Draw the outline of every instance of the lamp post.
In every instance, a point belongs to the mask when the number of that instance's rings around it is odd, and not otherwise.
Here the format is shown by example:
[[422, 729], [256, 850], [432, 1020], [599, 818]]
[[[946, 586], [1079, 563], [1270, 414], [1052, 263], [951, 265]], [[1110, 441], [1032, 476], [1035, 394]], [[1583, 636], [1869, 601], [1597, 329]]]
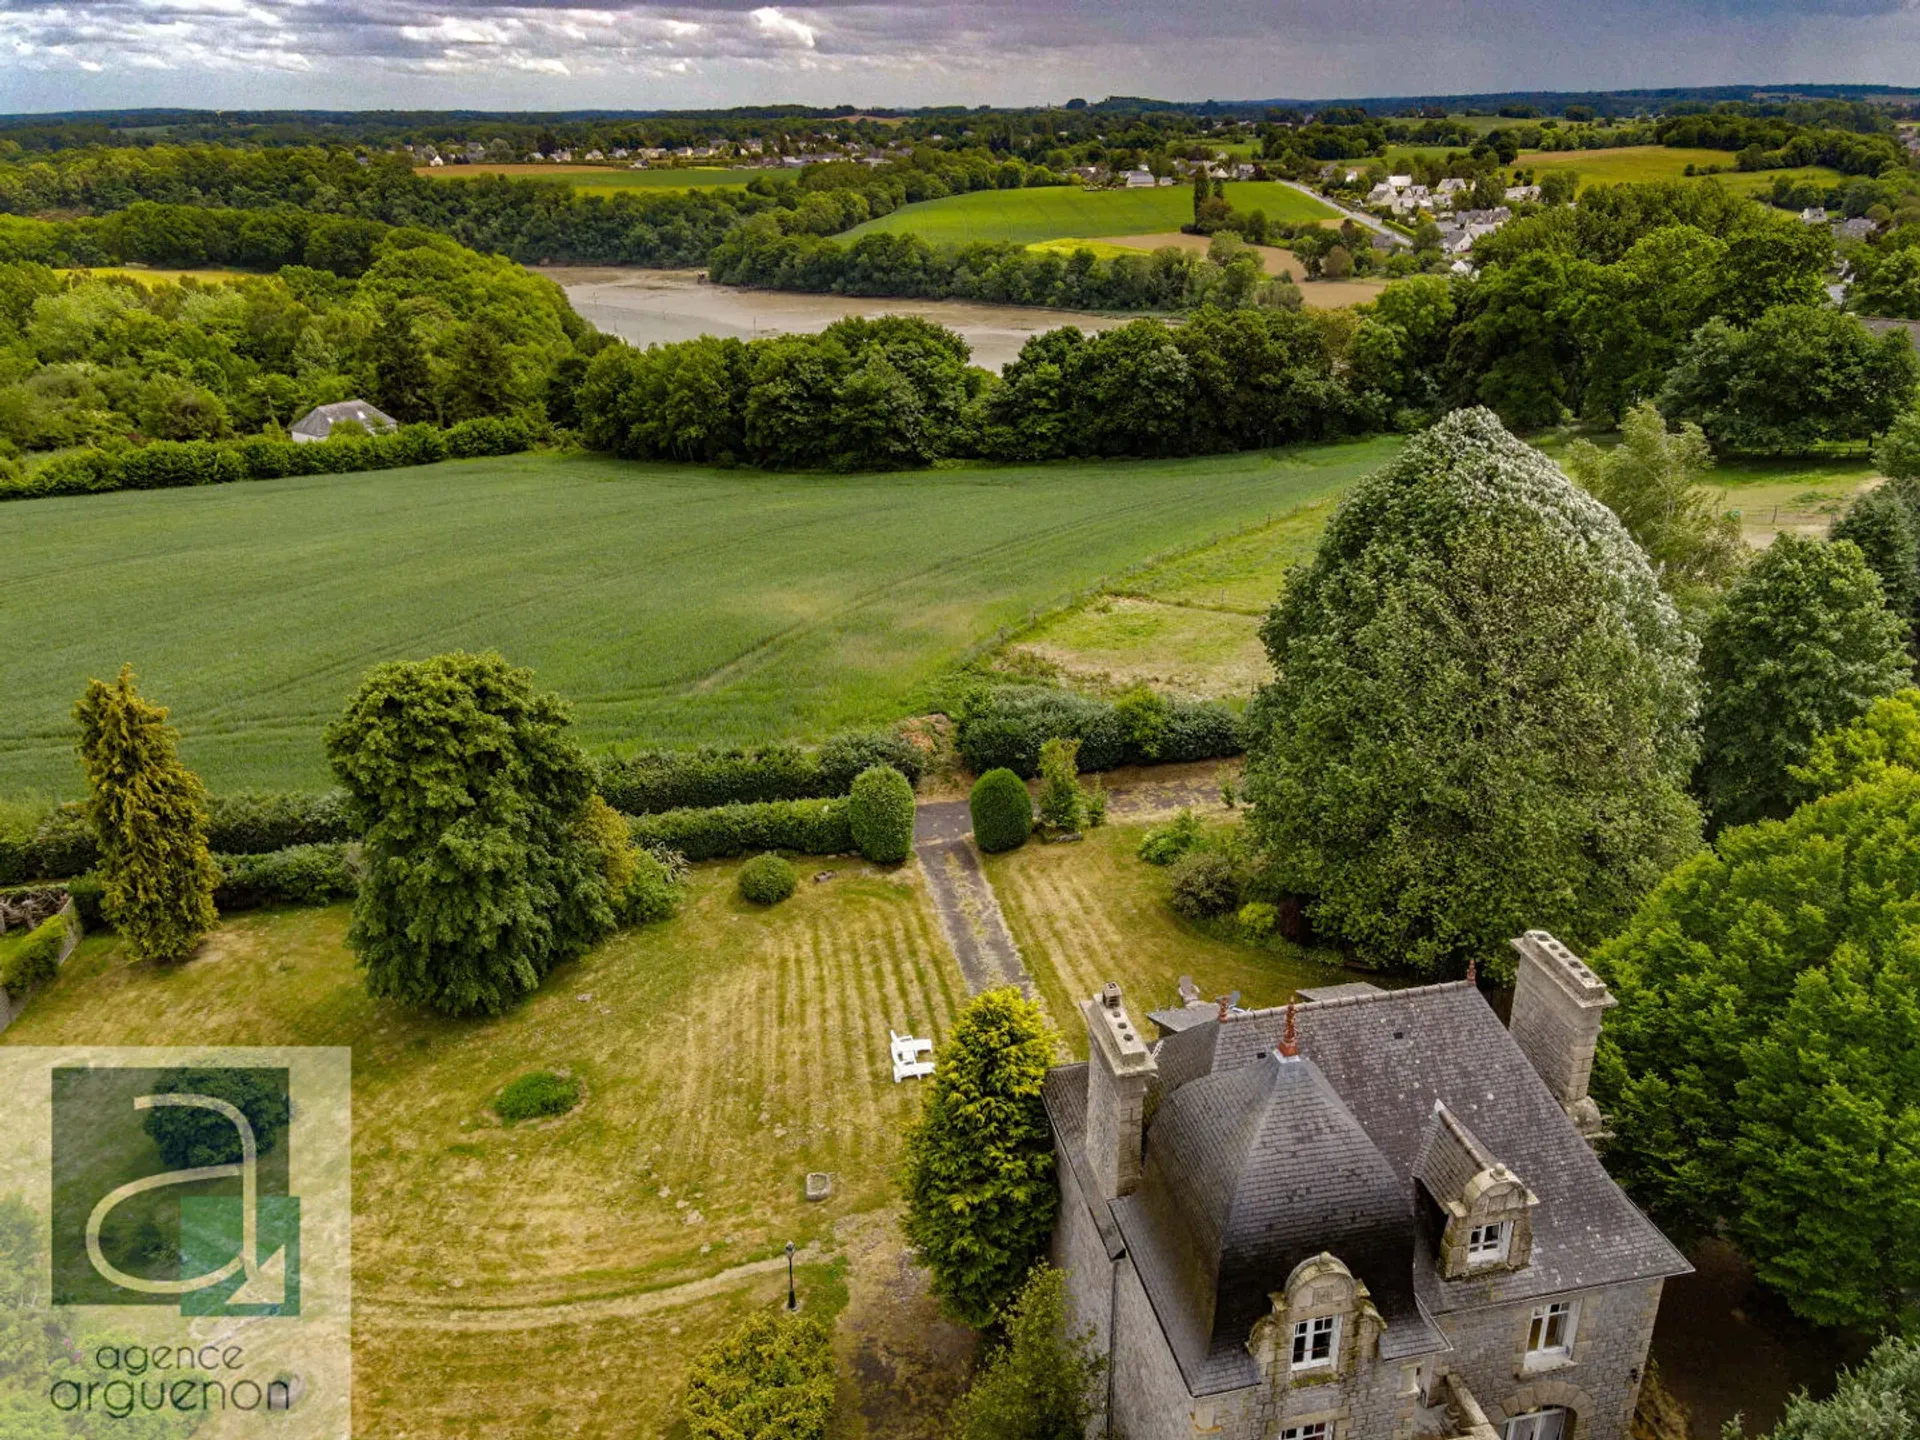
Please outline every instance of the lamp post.
[[791, 1312], [797, 1310], [797, 1297], [794, 1284], [794, 1264], [795, 1244], [790, 1241], [784, 1246], [789, 1265], [789, 1295], [786, 1308]]

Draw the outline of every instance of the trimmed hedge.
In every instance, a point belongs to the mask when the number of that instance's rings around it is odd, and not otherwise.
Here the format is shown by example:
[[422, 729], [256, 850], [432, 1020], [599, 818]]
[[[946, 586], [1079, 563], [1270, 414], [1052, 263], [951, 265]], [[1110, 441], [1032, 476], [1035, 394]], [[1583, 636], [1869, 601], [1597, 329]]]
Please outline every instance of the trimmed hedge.
[[781, 801], [697, 809], [686, 808], [633, 818], [632, 831], [635, 843], [648, 848], [664, 847], [696, 861], [774, 850], [813, 855], [839, 854], [854, 851], [845, 798]]
[[772, 906], [790, 898], [797, 886], [797, 876], [791, 864], [776, 853], [764, 853], [751, 858], [741, 869], [737, 878], [737, 890], [743, 899], [762, 906]]
[[879, 864], [898, 864], [911, 853], [915, 816], [914, 791], [906, 777], [890, 766], [876, 765], [862, 772], [853, 783], [848, 802], [849, 829], [855, 845], [866, 859]]
[[1021, 778], [1008, 768], [995, 768], [980, 776], [970, 793], [969, 807], [975, 841], [982, 850], [992, 853], [1012, 850], [1025, 844], [1033, 829], [1033, 809], [1031, 797]]
[[[221, 855], [261, 855], [295, 846], [337, 843], [353, 838], [344, 793], [334, 791], [319, 793], [245, 793], [208, 797], [209, 848]], [[80, 876], [96, 867], [99, 858], [96, 834], [81, 805], [69, 802], [43, 814], [37, 821], [12, 830], [0, 829], [0, 885]]]
[[95, 875], [87, 874], [72, 878], [67, 885], [68, 894], [74, 903], [76, 914], [85, 930], [96, 930], [105, 928], [107, 924], [104, 913], [105, 884]]
[[1010, 685], [988, 690], [959, 722], [958, 747], [968, 767], [978, 773], [997, 768], [1008, 768], [1024, 778], [1038, 774], [1040, 746], [1052, 738], [1080, 739], [1078, 765], [1081, 772], [1098, 772], [1124, 764], [1171, 763], [1228, 757], [1245, 750], [1234, 713], [1218, 703], [1171, 700], [1153, 708], [1153, 732], [1137, 737], [1130, 732], [1129, 713], [1112, 702], [1052, 686]]
[[348, 473], [428, 464], [449, 458], [516, 453], [529, 449], [536, 437], [519, 418], [470, 419], [443, 431], [431, 425], [412, 425], [384, 435], [302, 443], [261, 435], [234, 441], [159, 441], [119, 451], [83, 450], [54, 457], [28, 473], [0, 479], [0, 500], [217, 484], [300, 475]]
[[68, 937], [68, 923], [64, 915], [55, 915], [19, 939], [0, 939], [0, 987], [15, 1001], [22, 999], [31, 991], [56, 976], [61, 951]]
[[924, 769], [921, 753], [905, 740], [885, 732], [841, 735], [812, 751], [791, 744], [749, 749], [648, 752], [598, 763], [598, 790], [617, 809], [629, 815], [645, 815], [678, 809], [847, 795], [857, 775], [877, 764], [889, 765], [916, 783]]
[[214, 896], [217, 909], [226, 913], [272, 905], [321, 905], [356, 896], [359, 885], [357, 845], [335, 843], [296, 846], [261, 855], [214, 855], [219, 877]]

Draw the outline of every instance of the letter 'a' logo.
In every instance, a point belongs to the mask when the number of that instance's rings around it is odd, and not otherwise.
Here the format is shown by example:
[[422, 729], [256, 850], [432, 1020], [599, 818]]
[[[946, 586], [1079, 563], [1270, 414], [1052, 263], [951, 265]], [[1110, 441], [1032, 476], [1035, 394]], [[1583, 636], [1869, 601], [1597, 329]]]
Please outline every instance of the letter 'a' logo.
[[195, 1316], [298, 1316], [300, 1305], [300, 1205], [288, 1186], [291, 1106], [286, 1068], [201, 1067], [181, 1069], [71, 1067], [53, 1069], [53, 1301], [62, 1305], [173, 1305]]

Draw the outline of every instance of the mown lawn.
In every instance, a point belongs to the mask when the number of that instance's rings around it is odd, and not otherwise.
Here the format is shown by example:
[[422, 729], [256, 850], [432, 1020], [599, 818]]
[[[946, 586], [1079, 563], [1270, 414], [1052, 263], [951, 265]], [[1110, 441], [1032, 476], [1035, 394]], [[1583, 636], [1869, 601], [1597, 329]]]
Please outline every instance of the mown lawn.
[[16, 502], [0, 510], [7, 537], [0, 600], [8, 646], [7, 683], [0, 687], [0, 796], [78, 792], [69, 711], [87, 681], [130, 661], [185, 735], [185, 755], [215, 789], [315, 787], [328, 782], [319, 734], [372, 664], [455, 649], [497, 648], [573, 702], [580, 734], [588, 744], [733, 742], [812, 736], [916, 713], [947, 665], [1033, 614], [1141, 563], [1333, 495], [1395, 453], [1392, 440], [1172, 461], [957, 468], [898, 475], [782, 475], [569, 456], [526, 456], [363, 474]]
[[1239, 989], [1246, 1008], [1285, 1004], [1297, 989], [1359, 978], [1336, 967], [1332, 953], [1306, 950], [1275, 938], [1262, 947], [1216, 936], [1174, 914], [1167, 901], [1167, 871], [1136, 859], [1135, 851], [1148, 826], [1116, 825], [1093, 830], [1081, 844], [1030, 844], [1014, 852], [985, 858], [987, 872], [1027, 967], [1076, 1058], [1086, 1055], [1086, 1034], [1077, 1007], [1110, 980], [1120, 983], [1131, 1015], [1144, 1026], [1148, 1010], [1178, 1006], [1178, 979], [1188, 974], [1209, 998]]
[[[681, 917], [607, 941], [505, 1017], [449, 1021], [368, 999], [344, 942], [347, 908], [256, 913], [223, 924], [195, 959], [171, 971], [128, 964], [114, 937], [91, 937], [0, 1041], [0, 1045], [333, 1045], [353, 1048], [355, 1435], [435, 1440], [482, 1435], [630, 1440], [666, 1429], [691, 1355], [749, 1308], [785, 1294], [784, 1265], [732, 1276], [735, 1267], [776, 1257], [788, 1239], [811, 1249], [800, 1279], [809, 1303], [829, 1315], [846, 1292], [833, 1257], [837, 1224], [893, 1204], [903, 1128], [919, 1108], [921, 1087], [891, 1082], [888, 1029], [943, 1038], [965, 992], [912, 866], [886, 874], [857, 861], [806, 861], [807, 871], [834, 874], [768, 911], [735, 898], [732, 863], [698, 867]], [[530, 1070], [563, 1068], [585, 1080], [585, 1102], [567, 1117], [504, 1128], [488, 1108], [499, 1087]], [[817, 1169], [834, 1175], [832, 1198], [806, 1203], [803, 1176]]]
[[[1071, 186], [976, 192], [908, 205], [848, 232], [851, 237], [878, 232], [912, 232], [935, 244], [1004, 241], [1025, 244], [1064, 238], [1086, 238], [1159, 233], [1174, 230], [1193, 219], [1192, 187], [1182, 184], [1168, 187], [1091, 191]], [[1263, 209], [1270, 222], [1330, 218], [1336, 211], [1278, 182], [1229, 182], [1225, 197], [1239, 210]]]

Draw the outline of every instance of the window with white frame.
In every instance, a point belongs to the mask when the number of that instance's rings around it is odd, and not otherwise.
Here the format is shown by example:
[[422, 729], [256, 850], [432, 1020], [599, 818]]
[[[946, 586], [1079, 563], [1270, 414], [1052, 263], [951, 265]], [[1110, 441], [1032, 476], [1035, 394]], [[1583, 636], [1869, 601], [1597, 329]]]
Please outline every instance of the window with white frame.
[[1533, 1312], [1528, 1336], [1527, 1353], [1529, 1359], [1547, 1359], [1564, 1357], [1571, 1352], [1576, 1315], [1575, 1302], [1559, 1301], [1536, 1308]]
[[1327, 1421], [1316, 1421], [1288, 1427], [1282, 1430], [1280, 1440], [1331, 1440], [1331, 1423]]
[[1291, 1368], [1301, 1369], [1333, 1365], [1337, 1339], [1338, 1317], [1317, 1317], [1296, 1322], [1293, 1328]]
[[1508, 1252], [1510, 1226], [1506, 1221], [1473, 1227], [1469, 1232], [1467, 1258], [1470, 1266], [1496, 1263], [1505, 1259]]
[[1566, 1433], [1567, 1410], [1554, 1408], [1515, 1417], [1507, 1421], [1502, 1431], [1502, 1440], [1562, 1440]]

